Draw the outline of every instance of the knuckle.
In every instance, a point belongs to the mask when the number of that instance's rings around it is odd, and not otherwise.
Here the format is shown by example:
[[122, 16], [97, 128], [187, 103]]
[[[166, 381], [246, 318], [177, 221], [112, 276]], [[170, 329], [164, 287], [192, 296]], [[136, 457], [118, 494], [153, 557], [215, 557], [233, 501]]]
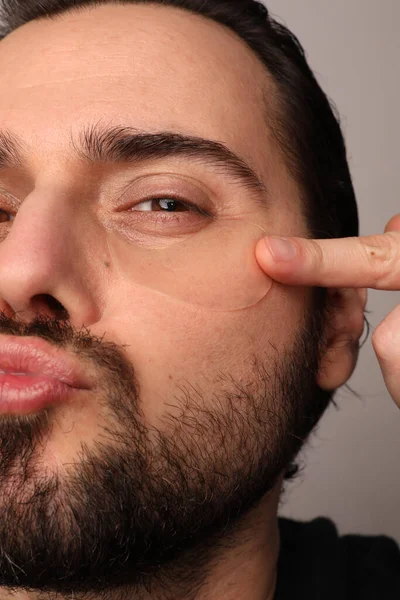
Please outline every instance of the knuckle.
[[325, 260], [323, 251], [320, 245], [313, 239], [309, 240], [310, 244], [311, 266], [319, 271], [323, 271], [325, 266]]
[[377, 355], [383, 360], [388, 361], [393, 358], [393, 356], [398, 354], [398, 341], [396, 338], [400, 337], [390, 327], [389, 328], [384, 320], [375, 330], [372, 336], [372, 341], [373, 347]]
[[360, 243], [364, 252], [369, 269], [374, 273], [375, 283], [378, 288], [383, 286], [389, 281], [396, 279], [400, 281], [400, 237], [397, 233], [389, 232], [382, 235], [376, 236], [371, 236], [364, 241], [360, 238]]
[[373, 333], [372, 338], [372, 344], [377, 355], [382, 358], [385, 358], [387, 354], [388, 342], [388, 338], [387, 329], [382, 324], [377, 327]]

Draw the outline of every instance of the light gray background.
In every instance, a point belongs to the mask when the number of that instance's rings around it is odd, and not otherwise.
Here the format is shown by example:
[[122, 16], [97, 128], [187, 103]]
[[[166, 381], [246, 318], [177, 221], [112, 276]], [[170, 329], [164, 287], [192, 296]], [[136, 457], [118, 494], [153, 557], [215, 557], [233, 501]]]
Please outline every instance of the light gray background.
[[[323, 88], [339, 109], [348, 146], [350, 164], [359, 204], [362, 236], [382, 232], [389, 218], [400, 211], [400, 118], [399, 114], [400, 100], [400, 37], [397, 29], [400, 18], [400, 1], [393, 0], [265, 0], [266, 7], [296, 34], [306, 51], [311, 65]], [[361, 351], [359, 364], [349, 384], [362, 396], [361, 401], [343, 388], [338, 394], [339, 411], [332, 407], [323, 419], [302, 457], [305, 467], [302, 476], [287, 488], [281, 510], [281, 515], [307, 520], [322, 515], [328, 516], [336, 522], [341, 533], [385, 533], [400, 540], [400, 412], [388, 395], [370, 340]], [[400, 301], [400, 293], [369, 291], [369, 319], [373, 329]]]

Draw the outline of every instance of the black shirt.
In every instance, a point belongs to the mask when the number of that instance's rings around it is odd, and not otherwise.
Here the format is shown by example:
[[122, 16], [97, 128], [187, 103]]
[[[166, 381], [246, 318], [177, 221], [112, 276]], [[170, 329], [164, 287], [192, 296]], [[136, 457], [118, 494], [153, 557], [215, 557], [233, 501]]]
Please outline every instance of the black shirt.
[[398, 544], [391, 538], [384, 536], [371, 536], [347, 535], [340, 537], [334, 524], [326, 518], [318, 518], [308, 523], [299, 522], [280, 518], [279, 523], [281, 538], [281, 550], [278, 566], [278, 580], [275, 600], [298, 600], [400, 600], [400, 550]]

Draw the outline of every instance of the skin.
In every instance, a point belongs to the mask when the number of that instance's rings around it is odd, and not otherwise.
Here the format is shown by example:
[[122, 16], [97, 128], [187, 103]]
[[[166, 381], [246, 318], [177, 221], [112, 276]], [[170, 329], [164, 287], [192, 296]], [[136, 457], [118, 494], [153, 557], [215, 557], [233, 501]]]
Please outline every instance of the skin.
[[[125, 355], [135, 367], [140, 382], [142, 409], [146, 423], [162, 428], [167, 408], [165, 398], [172, 398], [183, 380], [196, 381], [200, 372], [209, 377], [206, 399], [210, 404], [218, 372], [231, 372], [246, 380], [251, 370], [247, 357], [252, 354], [261, 355], [272, 364], [276, 354], [291, 346], [310, 297], [306, 282], [293, 287], [294, 280], [276, 283], [260, 303], [243, 311], [209, 312], [198, 304], [180, 303], [173, 296], [160, 298], [156, 291], [140, 286], [116, 265], [114, 251], [104, 224], [104, 215], [112, 216], [110, 205], [98, 206], [101, 189], [112, 197], [115, 189], [128, 183], [131, 166], [84, 166], [71, 156], [67, 147], [70, 130], [77, 131], [85, 124], [99, 121], [153, 131], [172, 130], [224, 142], [251, 165], [269, 190], [272, 201], [263, 209], [227, 177], [188, 161], [169, 160], [137, 166], [137, 174], [172, 172], [178, 179], [188, 177], [211, 190], [221, 208], [221, 218], [258, 222], [267, 234], [305, 237], [308, 231], [302, 216], [298, 189], [288, 173], [265, 121], [265, 93], [274, 103], [274, 88], [263, 66], [240, 39], [217, 24], [178, 10], [153, 6], [105, 6], [61, 16], [57, 21], [37, 21], [20, 28], [1, 43], [0, 64], [3, 90], [0, 99], [0, 125], [20, 133], [29, 152], [29, 169], [5, 171], [1, 182], [18, 204], [18, 216], [0, 244], [0, 308], [7, 314], [20, 310], [27, 320], [39, 311], [53, 316], [44, 294], [53, 295], [68, 311], [71, 325], [78, 330], [83, 324], [92, 334], [119, 345], [128, 344]], [[281, 476], [271, 493], [246, 518], [246, 535], [238, 535], [234, 549], [225, 549], [222, 559], [212, 570], [198, 598], [202, 600], [270, 599], [274, 594], [279, 541], [277, 526], [277, 509], [282, 482]], [[343, 300], [329, 329], [327, 350], [321, 361], [318, 384], [330, 391], [345, 383], [354, 369], [362, 328], [363, 300], [356, 292], [337, 290]], [[64, 464], [75, 459], [83, 441], [92, 448], [103, 418], [95, 397], [87, 397], [60, 412], [41, 456], [43, 468], [63, 474]], [[272, 262], [262, 240], [256, 251], [261, 268], [279, 282], [279, 266]], [[119, 250], [120, 265], [132, 260], [132, 246], [127, 242]], [[88, 373], [95, 379], [98, 374], [95, 364], [87, 363]], [[30, 600], [37, 595], [22, 593], [9, 597]], [[208, 291], [200, 286], [195, 297], [201, 299]], [[249, 242], [264, 235], [256, 229]], [[237, 266], [228, 262], [227, 271]]]
[[[389, 221], [383, 235], [378, 235], [332, 240], [309, 240], [298, 238], [283, 238], [288, 246], [281, 256], [278, 249], [283, 247], [273, 238], [267, 238], [258, 244], [256, 251], [259, 264], [270, 277], [283, 284], [349, 288], [357, 292], [365, 305], [367, 300], [367, 288], [391, 291], [399, 291], [400, 253], [400, 213]], [[373, 346], [382, 371], [387, 388], [396, 405], [400, 408], [400, 306], [397, 306], [379, 325], [375, 330], [372, 337]]]

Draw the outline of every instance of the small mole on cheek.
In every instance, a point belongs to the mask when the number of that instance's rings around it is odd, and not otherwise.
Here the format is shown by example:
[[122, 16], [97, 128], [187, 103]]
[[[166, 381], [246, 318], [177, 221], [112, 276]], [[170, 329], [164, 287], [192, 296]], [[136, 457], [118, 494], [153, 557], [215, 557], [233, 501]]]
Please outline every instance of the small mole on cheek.
[[170, 381], [171, 379], [172, 381], [172, 376], [170, 373], [168, 377]]
[[109, 268], [110, 267], [110, 263], [107, 261], [105, 261], [104, 264], [106, 268]]
[[371, 251], [371, 256], [375, 256], [375, 252], [373, 251]]

